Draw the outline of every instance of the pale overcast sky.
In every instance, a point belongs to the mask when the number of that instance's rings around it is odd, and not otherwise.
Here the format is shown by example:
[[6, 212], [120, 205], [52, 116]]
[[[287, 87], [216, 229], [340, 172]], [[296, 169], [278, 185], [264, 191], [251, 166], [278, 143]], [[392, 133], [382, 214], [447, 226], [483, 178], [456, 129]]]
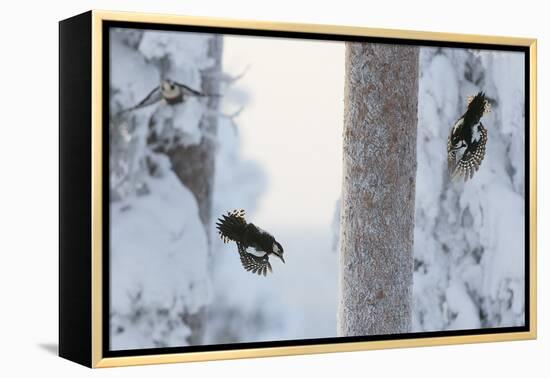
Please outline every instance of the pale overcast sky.
[[267, 190], [254, 217], [254, 221], [261, 224], [314, 227], [328, 227], [332, 221], [336, 200], [340, 197], [342, 165], [341, 139], [343, 120], [344, 61], [344, 44], [340, 42], [315, 41], [256, 37], [226, 36], [224, 42], [224, 71], [233, 75], [240, 72], [247, 66], [251, 66], [245, 76], [235, 86], [248, 92], [250, 100], [237, 120], [242, 140], [242, 151], [244, 156], [259, 162], [267, 174], [269, 182]]

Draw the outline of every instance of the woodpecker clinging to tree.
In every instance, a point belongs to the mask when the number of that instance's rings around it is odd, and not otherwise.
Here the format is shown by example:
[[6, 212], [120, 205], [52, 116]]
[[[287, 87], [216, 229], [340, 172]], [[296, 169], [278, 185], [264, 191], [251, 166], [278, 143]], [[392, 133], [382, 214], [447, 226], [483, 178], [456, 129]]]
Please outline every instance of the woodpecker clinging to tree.
[[136, 110], [156, 103], [162, 100], [171, 105], [183, 102], [187, 97], [218, 97], [218, 94], [205, 94], [186, 85], [167, 79], [161, 81], [160, 85], [152, 90], [147, 96], [136, 105], [128, 109], [124, 110], [124, 112]]
[[466, 111], [455, 123], [450, 132], [447, 145], [449, 174], [454, 178], [460, 176], [464, 176], [465, 181], [473, 177], [474, 173], [478, 170], [484, 158], [487, 140], [487, 131], [480, 121], [482, 116], [486, 113], [490, 111], [490, 105], [484, 93], [480, 92], [473, 96], [469, 97]]
[[251, 223], [247, 223], [244, 216], [245, 214], [244, 210], [234, 210], [218, 219], [217, 228], [222, 239], [226, 243], [232, 241], [236, 241], [241, 262], [245, 270], [265, 276], [268, 271], [273, 271], [268, 257], [272, 255], [279, 257], [284, 263], [283, 252], [281, 244], [276, 241], [274, 237], [265, 231]]

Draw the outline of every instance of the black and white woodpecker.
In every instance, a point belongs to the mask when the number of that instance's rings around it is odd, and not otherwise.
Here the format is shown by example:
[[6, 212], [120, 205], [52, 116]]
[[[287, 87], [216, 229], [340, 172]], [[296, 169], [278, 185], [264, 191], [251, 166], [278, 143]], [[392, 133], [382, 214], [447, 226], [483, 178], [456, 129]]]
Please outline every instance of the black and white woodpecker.
[[245, 270], [265, 276], [268, 271], [273, 271], [269, 260], [269, 256], [277, 256], [284, 264], [283, 248], [279, 242], [277, 242], [273, 236], [252, 223], [246, 223], [244, 210], [234, 210], [218, 219], [216, 225], [222, 240], [226, 243], [232, 241], [236, 242], [241, 262]]
[[152, 105], [162, 100], [163, 100], [168, 104], [172, 105], [180, 103], [191, 97], [219, 97], [219, 94], [205, 94], [184, 84], [179, 83], [169, 79], [163, 79], [159, 86], [154, 88], [146, 97], [133, 107], [123, 110], [126, 112], [135, 110]]
[[465, 181], [472, 178], [474, 174], [479, 168], [485, 156], [486, 146], [488, 135], [487, 131], [480, 120], [484, 114], [490, 111], [490, 104], [484, 93], [481, 91], [474, 96], [469, 96], [467, 104], [467, 109], [463, 115], [457, 120], [451, 129], [447, 144], [448, 162], [448, 167], [449, 173], [452, 178], [463, 176]]

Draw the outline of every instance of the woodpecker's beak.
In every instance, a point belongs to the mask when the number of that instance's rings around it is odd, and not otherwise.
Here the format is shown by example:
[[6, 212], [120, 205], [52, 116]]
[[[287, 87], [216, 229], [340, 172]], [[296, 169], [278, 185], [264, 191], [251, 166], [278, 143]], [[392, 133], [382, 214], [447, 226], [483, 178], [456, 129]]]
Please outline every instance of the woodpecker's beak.
[[279, 254], [275, 253], [276, 256], [281, 259], [282, 262], [285, 263], [285, 261], [282, 254], [283, 253]]
[[274, 254], [281, 259], [282, 262], [285, 263], [285, 261], [283, 257], [283, 253], [284, 253], [283, 249], [281, 245], [275, 241], [274, 242], [272, 248], [272, 253]]

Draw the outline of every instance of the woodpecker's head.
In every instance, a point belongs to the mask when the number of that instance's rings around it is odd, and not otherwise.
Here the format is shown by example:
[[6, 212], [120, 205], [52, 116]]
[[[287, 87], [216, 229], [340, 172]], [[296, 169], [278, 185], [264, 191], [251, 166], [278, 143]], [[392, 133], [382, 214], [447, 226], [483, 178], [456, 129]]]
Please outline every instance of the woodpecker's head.
[[465, 118], [461, 117], [455, 123], [451, 131], [450, 140], [449, 139], [451, 149], [458, 149], [462, 147], [462, 144], [463, 138], [460, 131], [464, 123], [464, 119]]
[[164, 79], [166, 80], [162, 80], [160, 89], [164, 99], [168, 101], [174, 101], [180, 99], [182, 95], [182, 91], [180, 87], [175, 83], [168, 79]]
[[284, 264], [285, 262], [283, 255], [284, 251], [282, 246], [281, 245], [281, 244], [274, 240], [273, 242], [272, 249], [272, 253], [281, 259]]

